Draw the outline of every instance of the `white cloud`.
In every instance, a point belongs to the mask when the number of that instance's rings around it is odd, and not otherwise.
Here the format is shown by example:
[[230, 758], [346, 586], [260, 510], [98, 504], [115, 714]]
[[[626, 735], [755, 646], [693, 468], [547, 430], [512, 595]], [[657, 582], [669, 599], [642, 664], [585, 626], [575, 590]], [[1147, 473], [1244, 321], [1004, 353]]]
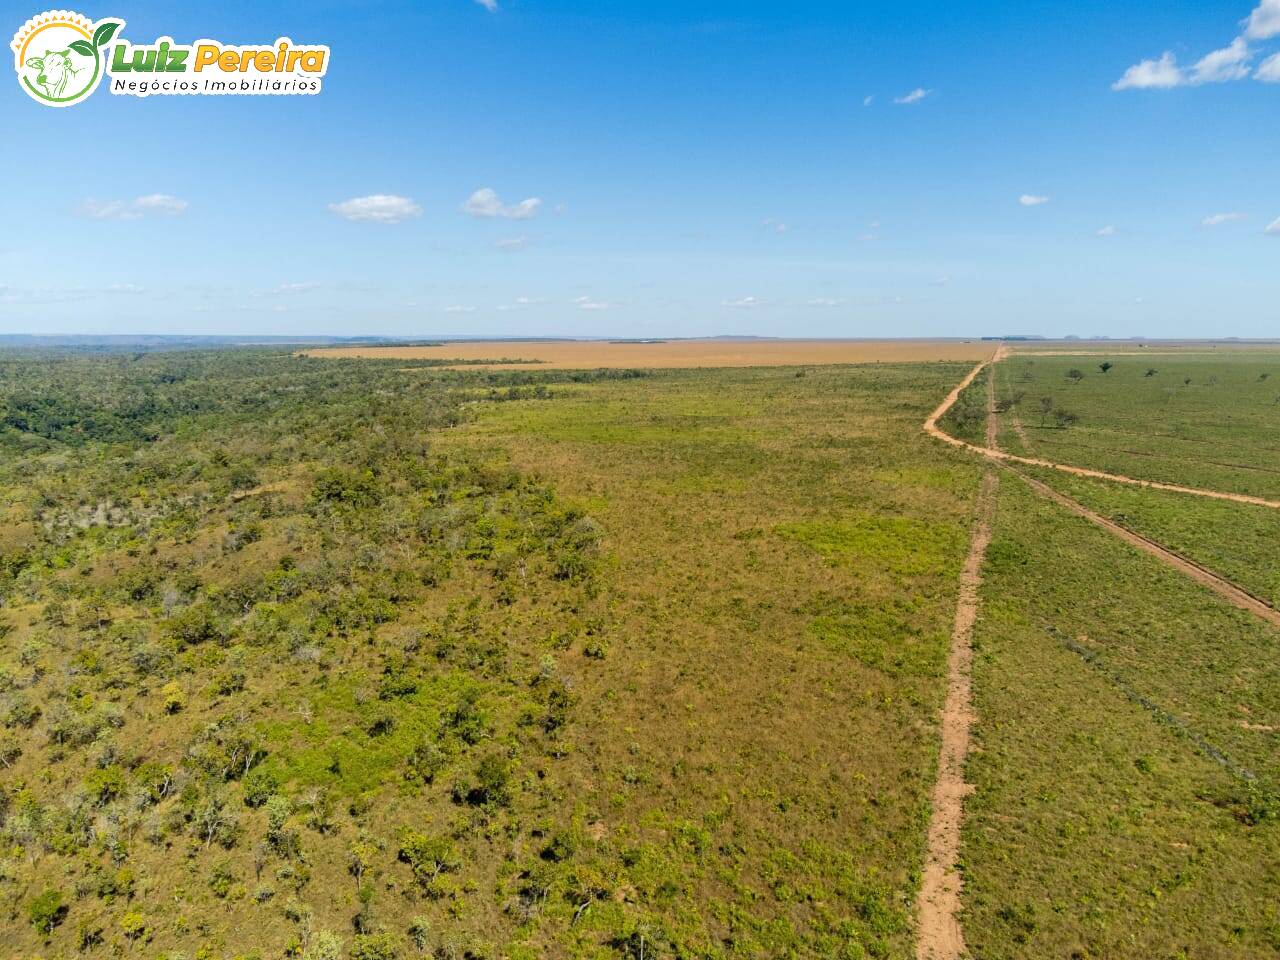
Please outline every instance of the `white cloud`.
[[757, 297], [751, 296], [747, 296], [739, 299], [722, 301], [722, 306], [728, 307], [749, 309], [759, 306], [761, 301]]
[[252, 295], [256, 297], [273, 297], [299, 295], [316, 290], [322, 285], [317, 282], [293, 282], [291, 283], [283, 283], [269, 290], [259, 291]]
[[463, 205], [462, 209], [471, 216], [479, 218], [503, 218], [520, 220], [529, 219], [536, 215], [542, 203], [541, 199], [535, 197], [525, 199], [514, 205], [504, 205], [496, 191], [490, 188], [481, 188], [473, 193]]
[[786, 223], [771, 218], [767, 218], [762, 221], [762, 226], [773, 230], [778, 233], [785, 233], [789, 229]]
[[1273, 221], [1265, 228], [1264, 233], [1269, 236], [1280, 236], [1280, 218]]
[[499, 8], [498, 0], [475, 0], [476, 3], [491, 12], [496, 12]]
[[1117, 232], [1117, 228], [1113, 225], [1106, 225], [1096, 231], [1096, 235], [1100, 237], [1108, 237], [1115, 236]]
[[528, 237], [522, 235], [517, 237], [501, 238], [495, 242], [495, 246], [499, 249], [508, 252], [517, 252], [525, 248], [528, 243]]
[[542, 303], [546, 301], [539, 299], [522, 296], [516, 298], [513, 303], [499, 305], [496, 309], [500, 311], [507, 311], [518, 310], [530, 306]]
[[1276, 53], [1261, 63], [1254, 75], [1254, 79], [1264, 82], [1273, 83], [1280, 83], [1280, 53]]
[[443, 312], [451, 314], [474, 313], [478, 309], [474, 306], [453, 304], [445, 307]]
[[168, 215], [178, 215], [186, 212], [189, 206], [188, 202], [171, 195], [158, 193], [138, 197], [134, 202], [134, 206], [140, 210]]
[[580, 309], [594, 311], [610, 309], [613, 305], [607, 302], [594, 300], [586, 295], [575, 298], [574, 302]]
[[946, 287], [950, 282], [950, 277], [946, 276], [941, 276], [930, 282], [930, 286], [941, 287]]
[[840, 299], [830, 298], [815, 298], [808, 301], [806, 306], [827, 308], [839, 306], [845, 301]]
[[1243, 220], [1247, 218], [1246, 214], [1239, 212], [1225, 212], [1211, 215], [1202, 219], [1201, 225], [1205, 227], [1215, 227], [1230, 222]]
[[[1173, 52], [1165, 52], [1159, 60], [1144, 60], [1128, 69], [1120, 79], [1112, 85], [1114, 90], [1135, 89], [1164, 89], [1241, 80], [1250, 76], [1250, 62], [1255, 52], [1249, 46], [1249, 41], [1264, 41], [1280, 36], [1280, 0], [1262, 0], [1243, 23], [1244, 31], [1227, 46], [1210, 52], [1186, 70], [1179, 67]], [[1280, 82], [1280, 54], [1274, 54], [1252, 74], [1255, 79], [1265, 82]]]
[[1019, 204], [1025, 207], [1032, 207], [1042, 205], [1048, 203], [1050, 199], [1048, 196], [1044, 196], [1027, 194], [1024, 194], [1019, 197]]
[[1173, 52], [1165, 52], [1159, 60], [1144, 60], [1128, 69], [1119, 80], [1112, 85], [1112, 90], [1139, 89], [1168, 89], [1182, 85], [1186, 79], [1178, 66]]
[[105, 289], [107, 293], [139, 294], [145, 292], [145, 288], [139, 285], [131, 283], [117, 283], [108, 285]]
[[391, 224], [422, 215], [422, 210], [412, 199], [395, 195], [376, 194], [329, 204], [329, 210], [347, 220]]
[[1248, 62], [1251, 55], [1244, 37], [1237, 37], [1229, 46], [1209, 53], [1193, 66], [1189, 83], [1196, 84], [1231, 81], [1246, 78], [1249, 72]]
[[1258, 40], [1266, 40], [1280, 35], [1280, 0], [1262, 0], [1245, 22], [1245, 34], [1248, 38]]
[[894, 104], [907, 105], [918, 103], [927, 97], [933, 91], [923, 88], [917, 88], [900, 97], [894, 99]]
[[119, 200], [101, 201], [87, 198], [76, 211], [81, 215], [92, 219], [109, 220], [136, 220], [148, 215], [176, 216], [185, 212], [190, 207], [188, 202], [172, 195], [156, 193], [139, 197], [131, 201]]

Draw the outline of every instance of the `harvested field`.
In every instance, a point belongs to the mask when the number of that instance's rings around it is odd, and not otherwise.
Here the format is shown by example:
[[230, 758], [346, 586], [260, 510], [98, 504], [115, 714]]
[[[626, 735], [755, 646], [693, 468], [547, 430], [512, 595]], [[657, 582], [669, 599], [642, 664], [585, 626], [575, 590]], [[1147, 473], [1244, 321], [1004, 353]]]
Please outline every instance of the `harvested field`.
[[860, 363], [977, 360], [991, 353], [991, 345], [976, 341], [948, 340], [738, 340], [700, 339], [639, 342], [578, 341], [483, 341], [453, 342], [437, 346], [377, 347], [347, 347], [304, 351], [309, 356], [329, 358], [367, 358], [413, 360], [458, 360], [474, 367], [477, 361], [491, 361], [494, 366], [519, 361], [535, 361], [540, 369], [660, 368], [745, 367]]

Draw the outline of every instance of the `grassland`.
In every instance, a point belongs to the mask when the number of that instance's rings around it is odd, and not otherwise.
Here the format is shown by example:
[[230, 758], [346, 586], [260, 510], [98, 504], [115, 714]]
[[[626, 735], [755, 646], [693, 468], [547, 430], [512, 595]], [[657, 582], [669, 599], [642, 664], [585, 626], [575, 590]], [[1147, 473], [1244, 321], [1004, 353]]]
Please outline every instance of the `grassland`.
[[[999, 398], [1012, 404], [1026, 441], [1038, 457], [1137, 478], [1280, 499], [1280, 352], [1255, 351], [1224, 356], [1012, 356], [998, 367]], [[1078, 419], [1064, 430], [1054, 412], [1062, 410]]]
[[[437, 360], [339, 360], [251, 350], [140, 355], [0, 355], [0, 912], [15, 956], [395, 959], [911, 957], [953, 613], [984, 461], [925, 436], [919, 425], [970, 367], [969, 361], [658, 370], [441, 369]], [[1277, 632], [1006, 476], [1001, 486], [974, 644], [977, 742], [963, 846], [965, 936], [981, 957], [1255, 957], [1280, 950], [1279, 668]], [[1266, 482], [1248, 433], [1270, 438], [1263, 356], [1171, 359], [1171, 378], [1204, 378], [1205, 397], [1116, 366], [1066, 382], [1079, 357], [1015, 357], [995, 367], [1004, 447], [1125, 465], [1158, 462], [1171, 482]], [[1055, 486], [1198, 559], [1261, 596], [1274, 596], [1276, 512], [1045, 473]], [[1224, 452], [1185, 464], [1131, 455], [1175, 409], [1191, 449]], [[942, 422], [956, 436], [985, 442], [987, 372]], [[1051, 385], [1076, 419], [1042, 427], [1026, 416], [1034, 393]]]
[[1260, 957], [1280, 950], [1280, 917], [1275, 906], [1280, 888], [1275, 736], [1280, 726], [1280, 679], [1275, 662], [1279, 633], [1011, 480], [1002, 485], [995, 538], [989, 551], [974, 671], [978, 750], [969, 770], [977, 791], [968, 805], [963, 859], [966, 887], [965, 930], [976, 957]]
[[310, 356], [326, 358], [354, 358], [433, 362], [437, 364], [459, 363], [501, 366], [515, 362], [534, 363], [549, 369], [672, 369], [892, 362], [930, 362], [977, 359], [990, 353], [990, 346], [977, 341], [940, 340], [786, 340], [681, 339], [668, 341], [644, 341], [624, 342], [556, 340], [539, 341], [463, 341], [430, 346], [402, 347], [387, 346], [326, 348], [307, 351]]
[[964, 364], [703, 371], [655, 375], [401, 370], [401, 365], [326, 361], [255, 352], [6, 358], [3, 381], [3, 638], [0, 677], [4, 921], [18, 955], [277, 956], [601, 957], [905, 956], [909, 951], [956, 574], [963, 556], [978, 467], [920, 436], [915, 426]]

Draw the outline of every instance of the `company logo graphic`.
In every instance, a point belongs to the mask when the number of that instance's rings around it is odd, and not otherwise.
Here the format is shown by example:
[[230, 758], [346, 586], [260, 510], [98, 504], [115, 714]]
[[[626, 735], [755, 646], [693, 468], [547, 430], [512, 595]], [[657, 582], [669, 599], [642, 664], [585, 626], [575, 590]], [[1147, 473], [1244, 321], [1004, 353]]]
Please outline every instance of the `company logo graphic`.
[[86, 98], [95, 90], [103, 75], [103, 60], [106, 46], [124, 22], [112, 17], [95, 23], [72, 11], [49, 11], [27, 21], [14, 37], [11, 45], [15, 53], [15, 65], [22, 88], [38, 102], [57, 107], [69, 106]]
[[271, 45], [230, 45], [206, 38], [184, 45], [165, 35], [152, 43], [135, 45], [119, 36], [125, 21], [112, 17], [96, 21], [71, 11], [53, 10], [30, 18], [15, 35], [12, 44], [19, 84], [36, 102], [62, 108], [82, 101], [95, 91], [105, 76], [111, 93], [143, 97], [159, 94], [232, 95], [318, 94], [329, 63], [329, 47], [321, 45], [296, 45], [287, 37], [280, 37]]

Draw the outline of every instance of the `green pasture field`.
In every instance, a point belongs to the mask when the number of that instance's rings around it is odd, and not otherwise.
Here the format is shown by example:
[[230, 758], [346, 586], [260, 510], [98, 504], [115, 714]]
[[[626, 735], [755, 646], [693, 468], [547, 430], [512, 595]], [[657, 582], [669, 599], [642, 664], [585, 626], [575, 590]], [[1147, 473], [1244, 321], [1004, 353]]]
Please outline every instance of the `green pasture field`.
[[1005, 472], [981, 598], [974, 671], [977, 746], [968, 768], [976, 792], [966, 806], [962, 861], [965, 879], [964, 929], [975, 956], [995, 958], [1072, 957], [1244, 958], [1270, 955], [1280, 948], [1280, 843], [1276, 731], [1280, 729], [1280, 633], [1035, 493]]
[[[1280, 351], [1258, 350], [1216, 355], [1140, 355], [1040, 356], [1015, 354], [997, 365], [997, 396], [1020, 421], [1036, 457], [1144, 479], [1280, 499]], [[1064, 430], [1054, 417], [1056, 409], [1074, 415], [1078, 419]], [[1105, 373], [1102, 364], [1113, 364]]]

